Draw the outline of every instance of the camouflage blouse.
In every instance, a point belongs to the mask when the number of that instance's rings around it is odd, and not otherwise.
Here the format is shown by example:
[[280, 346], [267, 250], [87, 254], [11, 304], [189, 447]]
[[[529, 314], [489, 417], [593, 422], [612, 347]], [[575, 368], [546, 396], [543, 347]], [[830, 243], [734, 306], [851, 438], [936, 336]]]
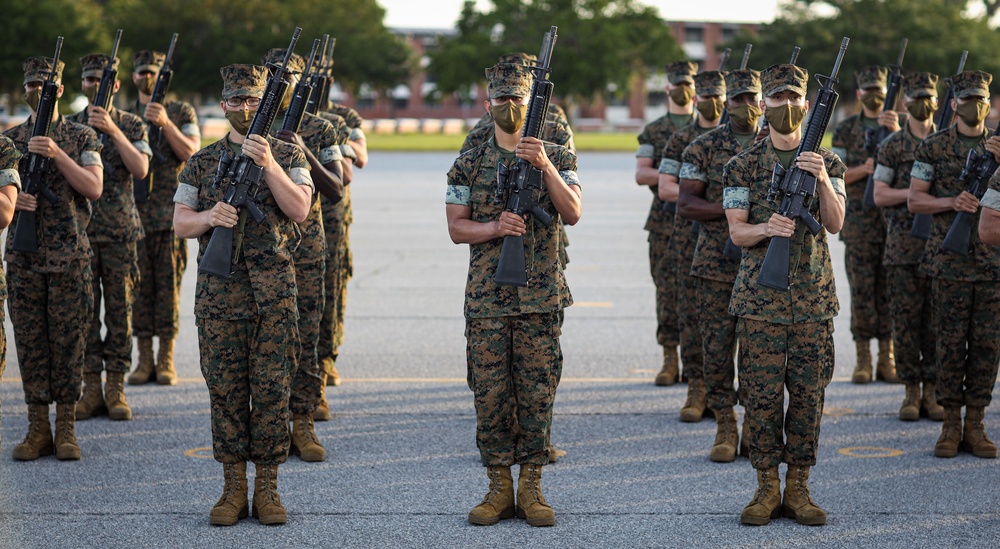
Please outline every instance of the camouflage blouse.
[[[295, 277], [292, 255], [300, 239], [299, 227], [280, 210], [266, 183], [262, 182], [256, 195], [257, 204], [266, 216], [260, 224], [241, 212], [246, 217], [240, 260], [233, 264], [234, 273], [228, 278], [198, 272], [195, 301], [195, 314], [197, 318], [226, 319], [249, 319], [278, 309], [297, 311]], [[213, 186], [219, 161], [223, 151], [231, 151], [228, 135], [193, 155], [179, 176], [178, 188], [174, 200], [199, 212], [209, 210], [224, 197], [224, 185]], [[294, 145], [268, 138], [274, 158], [296, 184], [313, 187], [308, 164], [301, 149]], [[198, 238], [199, 242], [198, 262], [200, 263], [212, 234], [210, 229]]]
[[[697, 225], [678, 214], [674, 216], [674, 224], [670, 241], [670, 248], [677, 264], [678, 272], [685, 276], [689, 276], [698, 237]], [[683, 152], [689, 144], [712, 129], [700, 127], [697, 122], [693, 121], [670, 136], [662, 152], [659, 173], [671, 175], [679, 178]]]
[[[64, 272], [82, 260], [90, 260], [92, 252], [86, 230], [91, 218], [92, 206], [90, 201], [75, 191], [52, 161], [47, 183], [58, 198], [57, 204], [52, 204], [46, 199], [39, 197], [36, 213], [39, 253], [27, 253], [15, 252], [12, 248], [12, 238], [7, 239], [5, 257], [7, 261], [35, 272], [48, 273]], [[49, 135], [69, 157], [80, 166], [101, 165], [101, 144], [94, 130], [87, 126], [71, 122], [65, 117], [60, 117], [50, 125]], [[23, 155], [21, 170], [26, 170], [27, 144], [33, 132], [33, 124], [30, 119], [6, 131], [4, 135], [11, 139], [19, 152]], [[7, 234], [14, 235], [20, 214], [16, 212]]]
[[[327, 236], [328, 244], [327, 254], [339, 254], [339, 248], [336, 244], [341, 240], [346, 229], [353, 221], [353, 215], [351, 205], [351, 194], [350, 184], [344, 187], [344, 194], [342, 199], [339, 203], [334, 203], [320, 193], [320, 198], [324, 228]], [[350, 149], [349, 143], [352, 132], [344, 117], [332, 112], [322, 113], [321, 117], [330, 122], [334, 128], [334, 141], [340, 148], [343, 156], [345, 150]]]
[[[830, 319], [838, 313], [839, 307], [826, 231], [823, 227], [815, 237], [800, 220], [790, 241], [789, 290], [781, 291], [758, 285], [757, 280], [770, 240], [766, 238], [753, 246], [744, 248], [730, 304], [730, 315], [784, 325], [817, 322]], [[730, 160], [724, 167], [724, 208], [748, 210], [750, 224], [766, 223], [776, 211], [777, 205], [767, 201], [767, 195], [773, 168], [780, 161], [770, 138], [765, 138]], [[836, 193], [846, 197], [843, 179], [846, 168], [839, 158], [829, 150], [821, 148], [819, 152], [824, 158], [829, 177]], [[814, 198], [809, 208], [810, 214], [822, 225], [818, 199]]]
[[[847, 242], [883, 242], [886, 236], [886, 226], [878, 207], [866, 208], [863, 203], [867, 177], [851, 184], [846, 187], [848, 196], [844, 226], [840, 234], [840, 239]], [[869, 156], [864, 150], [865, 136], [865, 126], [862, 112], [844, 120], [837, 125], [833, 134], [832, 151], [839, 156], [848, 167], [864, 164]], [[901, 118], [900, 124], [905, 123], [905, 119]]]
[[[144, 237], [143, 228], [135, 202], [133, 178], [116, 148], [108, 138], [107, 145], [102, 152], [102, 158], [104, 162], [104, 186], [100, 198], [93, 202], [93, 215], [87, 230], [91, 243], [112, 242], [116, 243], [136, 241]], [[151, 158], [153, 154], [149, 145], [144, 122], [138, 116], [112, 107], [109, 113], [113, 122], [117, 125], [137, 150]], [[67, 118], [81, 124], [86, 124], [88, 117], [87, 108]]]
[[[733, 157], [744, 150], [728, 123], [694, 140], [683, 152], [680, 178], [701, 181], [704, 185], [704, 199], [709, 202], [721, 204], [723, 200], [724, 180], [724, 166]], [[705, 279], [731, 283], [735, 280], [739, 263], [726, 257], [722, 252], [729, 237], [729, 228], [725, 216], [716, 219], [700, 222], [701, 228], [697, 238], [691, 270], [691, 275]]]
[[[186, 163], [177, 158], [162, 130], [157, 143], [149, 143], [154, 155], [150, 162], [150, 172], [153, 178], [152, 189], [146, 202], [136, 204], [144, 233], [172, 230], [173, 222], [173, 198], [177, 185], [177, 178]], [[182, 101], [169, 101], [164, 104], [168, 118], [186, 136], [200, 137], [197, 114], [192, 105]], [[135, 103], [128, 112], [140, 117], [144, 116], [146, 106]]]
[[[899, 132], [893, 133], [882, 142], [879, 149], [874, 180], [887, 182], [892, 189], [909, 189], [914, 159], [914, 151], [922, 140], [915, 136], [906, 124]], [[886, 247], [883, 262], [887, 265], [918, 265], [926, 241], [910, 235], [913, 224], [914, 215], [909, 212], [906, 202], [881, 209], [887, 225]]]
[[[20, 192], [21, 188], [21, 182], [18, 167], [22, 155], [16, 148], [14, 144], [9, 138], [0, 136], [0, 187], [13, 186]], [[4, 300], [8, 297], [5, 276], [3, 269], [0, 269], [0, 300]], [[7, 238], [10, 239], [10, 233]]]
[[[671, 134], [679, 129], [670, 119], [669, 114], [666, 114], [646, 125], [637, 137], [639, 145], [635, 158], [651, 158], [653, 167], [658, 169], [661, 164], [661, 158], [662, 152]], [[664, 206], [665, 203], [658, 198], [658, 186], [653, 184], [650, 188], [653, 194], [653, 199], [644, 229], [653, 233], [670, 236], [673, 231], [674, 215], [673, 210], [666, 210]]]
[[[932, 278], [962, 281], [1000, 281], [1000, 248], [986, 245], [980, 240], [977, 229], [980, 212], [976, 213], [975, 221], [972, 226], [969, 256], [962, 256], [941, 249], [941, 245], [957, 214], [954, 210], [934, 214], [930, 238], [926, 242], [920, 263], [922, 271]], [[967, 188], [967, 184], [961, 181], [960, 176], [970, 149], [959, 139], [956, 125], [928, 136], [915, 150], [913, 167], [911, 173], [913, 177], [930, 183], [929, 193], [935, 197], [955, 197]], [[975, 149], [980, 154], [985, 154], [984, 145], [989, 133], [985, 129]]]
[[[524, 236], [528, 285], [524, 288], [497, 284], [494, 279], [504, 238], [496, 238], [480, 244], [470, 245], [470, 258], [464, 308], [466, 318], [485, 318], [537, 313], [555, 312], [571, 305], [572, 299], [559, 258], [560, 236], [558, 215], [544, 184], [537, 197], [539, 205], [553, 217], [553, 224], [548, 227], [529, 217], [527, 232]], [[496, 221], [506, 206], [494, 200], [498, 165], [504, 160], [493, 138], [457, 158], [447, 175], [446, 203], [471, 207], [471, 220], [482, 223]], [[546, 154], [567, 184], [578, 185], [576, 156], [566, 148], [555, 144], [545, 144]]]

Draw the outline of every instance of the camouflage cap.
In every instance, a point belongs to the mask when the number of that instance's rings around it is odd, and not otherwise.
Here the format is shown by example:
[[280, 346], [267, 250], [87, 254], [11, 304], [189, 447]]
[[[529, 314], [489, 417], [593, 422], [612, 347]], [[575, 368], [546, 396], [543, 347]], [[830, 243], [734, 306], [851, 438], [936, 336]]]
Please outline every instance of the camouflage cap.
[[726, 87], [725, 76], [722, 71], [714, 70], [710, 71], [704, 71], [697, 73], [694, 77], [695, 91], [697, 95], [704, 96], [726, 96]]
[[224, 101], [234, 97], [262, 97], [266, 86], [268, 71], [266, 67], [246, 64], [234, 64], [219, 69], [224, 82], [222, 97]]
[[165, 54], [161, 52], [150, 50], [140, 50], [133, 56], [133, 72], [139, 72], [144, 70], [148, 70], [154, 72], [158, 72], [162, 67], [166, 58]]
[[694, 84], [693, 75], [697, 73], [698, 65], [689, 61], [679, 61], [670, 63], [665, 66], [668, 80], [670, 83], [675, 85], [681, 82], [686, 82]]
[[502, 55], [498, 59], [498, 63], [503, 64], [509, 63], [526, 65], [530, 65], [537, 61], [537, 56], [535, 55], [522, 52], [514, 52]]
[[924, 97], [937, 96], [937, 85], [939, 77], [931, 72], [913, 72], [903, 78], [902, 85], [903, 91], [906, 96], [913, 97]]
[[954, 96], [958, 99], [974, 96], [980, 96], [986, 98], [990, 98], [989, 86], [992, 81], [992, 75], [982, 71], [965, 71], [952, 77], [951, 79]]
[[758, 94], [762, 93], [760, 72], [752, 69], [737, 69], [727, 73], [725, 78], [726, 82], [726, 89], [729, 98], [734, 98], [739, 95], [745, 93], [753, 93]]
[[804, 69], [795, 65], [787, 64], [775, 64], [765, 69], [761, 74], [761, 84], [762, 90], [765, 96], [771, 96], [782, 91], [791, 90], [803, 96], [806, 95], [808, 80], [808, 72]]
[[[280, 66], [284, 60], [287, 49], [283, 48], [273, 48], [264, 55], [261, 61], [262, 65], [266, 66], [271, 65], [275, 65]], [[287, 70], [294, 74], [301, 74], [305, 69], [305, 61], [302, 56], [293, 52], [289, 59]]]
[[485, 74], [489, 82], [489, 98], [508, 97], [525, 97], [529, 95], [533, 79], [531, 72], [526, 69], [524, 65], [512, 63], [499, 63], [485, 70]]
[[[29, 57], [23, 61], [22, 66], [24, 73], [24, 84], [31, 82], [43, 81], [48, 79], [49, 75], [52, 71], [52, 67], [53, 59], [48, 57]], [[62, 74], [66, 64], [60, 60], [56, 68], [55, 80], [61, 84]]]
[[[86, 55], [80, 59], [82, 70], [82, 78], [93, 77], [100, 77], [105, 67], [112, 61], [108, 55], [100, 53], [96, 53]], [[116, 56], [112, 64], [112, 68], [117, 69], [120, 61]]]
[[888, 69], [885, 66], [871, 65], [865, 67], [860, 70], [855, 72], [855, 76], [857, 83], [859, 89], [876, 88], [883, 88], [887, 86]]

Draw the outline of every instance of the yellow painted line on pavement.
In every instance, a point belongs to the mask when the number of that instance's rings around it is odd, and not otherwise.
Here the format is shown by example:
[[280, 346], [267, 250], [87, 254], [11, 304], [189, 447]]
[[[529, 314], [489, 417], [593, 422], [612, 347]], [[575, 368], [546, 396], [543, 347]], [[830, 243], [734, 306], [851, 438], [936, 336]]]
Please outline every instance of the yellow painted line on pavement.
[[197, 447], [184, 451], [184, 455], [188, 457], [199, 459], [213, 459], [214, 457], [213, 451], [211, 447]]
[[594, 301], [590, 302], [584, 301], [586, 302], [574, 302], [573, 307], [598, 308], [613, 308], [613, 302], [600, 302]]
[[830, 407], [824, 407], [823, 415], [834, 417], [840, 417], [848, 415], [854, 413], [854, 409], [845, 407], [828, 406]]
[[838, 452], [843, 455], [851, 457], [870, 459], [871, 458], [886, 458], [897, 457], [906, 453], [902, 450], [889, 448], [876, 447], [861, 446], [857, 447], [849, 447], [840, 449]]

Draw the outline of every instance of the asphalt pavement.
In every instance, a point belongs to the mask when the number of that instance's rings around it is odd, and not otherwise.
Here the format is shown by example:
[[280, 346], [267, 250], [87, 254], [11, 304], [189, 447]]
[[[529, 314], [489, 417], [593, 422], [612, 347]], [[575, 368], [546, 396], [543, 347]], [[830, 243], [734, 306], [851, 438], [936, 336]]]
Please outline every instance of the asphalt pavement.
[[[26, 432], [27, 420], [11, 328], [8, 321], [8, 367], [0, 386], [3, 412], [0, 458], [0, 547], [638, 547], [996, 547], [1000, 541], [1000, 462], [966, 455], [941, 460], [931, 454], [941, 423], [898, 421], [903, 386], [878, 383], [858, 387], [849, 382], [854, 357], [842, 244], [831, 238], [842, 310], [836, 321], [836, 372], [828, 391], [817, 465], [810, 476], [813, 497], [829, 514], [828, 526], [810, 528], [782, 518], [762, 527], [741, 526], [738, 517], [756, 489], [755, 474], [745, 457], [726, 465], [708, 461], [715, 422], [684, 424], [677, 419], [687, 386], [655, 387], [652, 382], [662, 360], [655, 339], [654, 295], [643, 228], [651, 194], [633, 183], [633, 155], [583, 153], [579, 171], [584, 191], [584, 216], [570, 231], [568, 279], [577, 304], [567, 310], [562, 340], [566, 365], [556, 401], [552, 439], [569, 455], [544, 469], [543, 488], [558, 517], [555, 528], [534, 528], [515, 518], [487, 528], [468, 525], [465, 515], [485, 494], [486, 478], [477, 456], [472, 393], [466, 387], [462, 305], [469, 250], [449, 240], [444, 213], [445, 176], [453, 154], [374, 153], [353, 184], [355, 221], [351, 231], [355, 262], [347, 306], [346, 335], [338, 366], [345, 383], [327, 390], [335, 419], [316, 426], [329, 455], [325, 463], [304, 463], [294, 456], [279, 470], [279, 491], [290, 516], [286, 526], [266, 527], [249, 518], [230, 528], [209, 526], [208, 511], [221, 494], [222, 467], [212, 459], [208, 394], [199, 369], [193, 311], [195, 247], [183, 285], [182, 326], [176, 353], [180, 382], [174, 387], [125, 387], [135, 418], [127, 423], [98, 418], [76, 424], [83, 460], [63, 463], [50, 456], [33, 462], [13, 462], [10, 451]], [[986, 414], [987, 431], [1000, 440], [1000, 416], [995, 405]]]

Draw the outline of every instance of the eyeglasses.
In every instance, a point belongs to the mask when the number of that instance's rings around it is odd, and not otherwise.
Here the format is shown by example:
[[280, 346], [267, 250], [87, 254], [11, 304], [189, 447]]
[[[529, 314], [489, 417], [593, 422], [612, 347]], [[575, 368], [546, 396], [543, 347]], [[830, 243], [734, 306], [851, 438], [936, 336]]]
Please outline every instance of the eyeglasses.
[[238, 108], [244, 104], [251, 108], [255, 108], [259, 106], [261, 99], [256, 97], [234, 97], [226, 100], [226, 105], [232, 108]]

